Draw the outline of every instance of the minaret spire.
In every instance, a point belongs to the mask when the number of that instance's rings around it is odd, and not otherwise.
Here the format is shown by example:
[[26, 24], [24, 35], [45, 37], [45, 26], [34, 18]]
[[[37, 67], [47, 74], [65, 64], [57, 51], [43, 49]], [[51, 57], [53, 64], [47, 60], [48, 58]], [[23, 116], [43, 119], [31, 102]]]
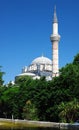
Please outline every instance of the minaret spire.
[[53, 29], [50, 39], [51, 37], [52, 47], [52, 77], [59, 76], [59, 59], [58, 48], [58, 44], [60, 39], [60, 35], [58, 33], [58, 22], [56, 12], [56, 5], [54, 8], [54, 16], [53, 23], [53, 27], [52, 31]]
[[55, 4], [54, 11], [54, 16], [53, 23], [58, 23], [56, 11], [56, 6]]

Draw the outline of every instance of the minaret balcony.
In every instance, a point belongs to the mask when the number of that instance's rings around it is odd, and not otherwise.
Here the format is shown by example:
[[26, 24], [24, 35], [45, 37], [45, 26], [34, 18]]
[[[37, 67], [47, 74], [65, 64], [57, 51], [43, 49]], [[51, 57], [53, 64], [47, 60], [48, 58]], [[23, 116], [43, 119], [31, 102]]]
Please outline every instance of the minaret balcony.
[[55, 41], [59, 41], [60, 39], [60, 35], [51, 35], [50, 40], [51, 38], [51, 42]]

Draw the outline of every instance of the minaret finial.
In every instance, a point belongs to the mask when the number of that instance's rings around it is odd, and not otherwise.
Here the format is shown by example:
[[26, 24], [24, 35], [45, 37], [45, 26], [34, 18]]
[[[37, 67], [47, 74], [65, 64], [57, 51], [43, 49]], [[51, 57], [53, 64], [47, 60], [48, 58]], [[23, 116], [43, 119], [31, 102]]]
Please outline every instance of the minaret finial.
[[44, 57], [44, 54], [42, 52], [42, 57]]
[[56, 6], [55, 4], [54, 11], [54, 18], [53, 23], [58, 23], [56, 12]]

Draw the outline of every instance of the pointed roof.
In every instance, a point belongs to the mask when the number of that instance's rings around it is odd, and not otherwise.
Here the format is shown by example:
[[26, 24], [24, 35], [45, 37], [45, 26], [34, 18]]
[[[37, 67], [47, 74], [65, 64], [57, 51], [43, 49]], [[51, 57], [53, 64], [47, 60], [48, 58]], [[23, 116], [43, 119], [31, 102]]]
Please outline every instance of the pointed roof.
[[58, 21], [56, 11], [56, 5], [54, 8], [54, 16], [53, 23], [58, 23]]

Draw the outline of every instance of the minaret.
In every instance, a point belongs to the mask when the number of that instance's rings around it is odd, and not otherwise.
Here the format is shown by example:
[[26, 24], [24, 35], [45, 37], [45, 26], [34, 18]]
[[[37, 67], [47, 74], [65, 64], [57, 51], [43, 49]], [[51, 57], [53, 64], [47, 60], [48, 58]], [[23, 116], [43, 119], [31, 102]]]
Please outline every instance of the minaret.
[[52, 77], [59, 76], [59, 64], [58, 51], [58, 44], [60, 39], [60, 35], [58, 33], [58, 22], [56, 12], [56, 5], [54, 9], [54, 13], [53, 26], [53, 31], [50, 38], [51, 38], [52, 46]]

